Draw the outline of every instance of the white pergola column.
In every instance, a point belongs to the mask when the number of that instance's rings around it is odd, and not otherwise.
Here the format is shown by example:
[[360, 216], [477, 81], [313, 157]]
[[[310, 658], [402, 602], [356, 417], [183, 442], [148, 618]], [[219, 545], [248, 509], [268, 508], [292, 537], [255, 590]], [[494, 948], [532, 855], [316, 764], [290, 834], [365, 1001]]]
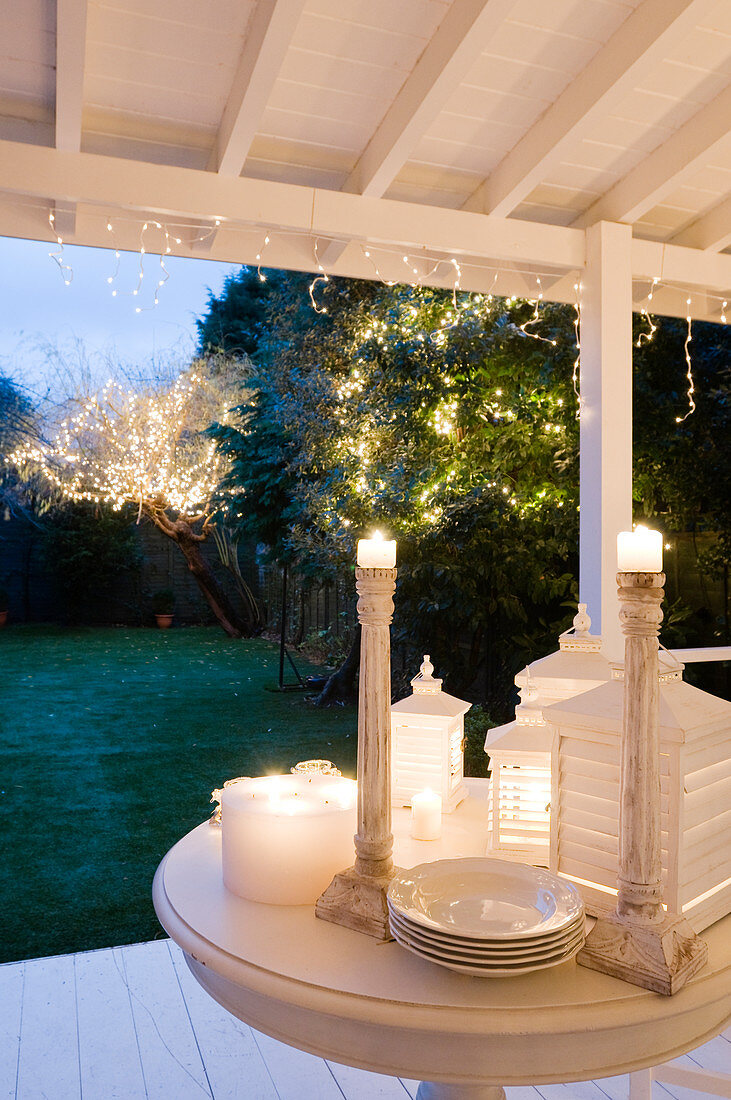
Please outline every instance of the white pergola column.
[[580, 421], [580, 601], [587, 604], [594, 633], [601, 634], [606, 657], [621, 659], [624, 645], [618, 618], [616, 536], [619, 531], [631, 529], [632, 517], [632, 276], [631, 257], [632, 231], [629, 225], [601, 221], [586, 231], [587, 261], [583, 279], [580, 340], [581, 348], [580, 377], [581, 402]]

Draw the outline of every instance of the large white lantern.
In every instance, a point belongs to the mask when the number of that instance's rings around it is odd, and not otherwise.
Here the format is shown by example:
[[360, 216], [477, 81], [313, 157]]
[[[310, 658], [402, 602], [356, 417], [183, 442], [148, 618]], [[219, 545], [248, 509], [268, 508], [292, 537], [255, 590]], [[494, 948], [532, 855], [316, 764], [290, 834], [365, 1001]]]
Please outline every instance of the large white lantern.
[[[659, 719], [661, 802], [661, 851], [665, 902], [670, 910], [684, 915], [697, 933], [731, 911], [731, 704], [683, 682], [681, 664], [672, 669], [665, 661], [659, 672]], [[577, 883], [591, 915], [605, 915], [615, 910], [617, 895], [620, 750], [623, 701], [623, 668], [615, 665], [612, 679], [595, 689], [544, 709], [544, 716], [553, 731], [552, 766], [553, 782], [550, 868]]]
[[464, 716], [471, 704], [442, 691], [442, 680], [434, 677], [429, 655], [425, 655], [419, 674], [411, 681], [413, 693], [391, 706], [392, 802], [394, 806], [409, 806], [414, 795], [428, 788], [442, 797], [442, 812], [451, 813], [466, 796], [464, 781]]

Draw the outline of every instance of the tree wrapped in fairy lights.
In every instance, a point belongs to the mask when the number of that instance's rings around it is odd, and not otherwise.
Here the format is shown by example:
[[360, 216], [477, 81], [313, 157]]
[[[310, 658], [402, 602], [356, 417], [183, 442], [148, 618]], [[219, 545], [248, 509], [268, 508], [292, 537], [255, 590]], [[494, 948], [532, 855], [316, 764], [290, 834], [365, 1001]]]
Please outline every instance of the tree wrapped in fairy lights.
[[110, 379], [99, 393], [73, 401], [74, 411], [61, 422], [50, 444], [38, 443], [18, 448], [6, 457], [6, 462], [26, 471], [36, 469], [62, 498], [77, 502], [107, 503], [116, 511], [129, 507], [136, 508], [138, 521], [144, 516], [178, 546], [200, 590], [225, 631], [234, 638], [251, 633], [251, 624], [239, 613], [215, 577], [200, 547], [213, 532], [216, 509], [213, 502], [220, 480], [226, 471], [226, 462], [206, 430], [215, 422], [226, 424], [229, 408], [242, 398], [234, 396], [234, 382], [217, 361], [196, 363], [168, 384], [127, 388]]

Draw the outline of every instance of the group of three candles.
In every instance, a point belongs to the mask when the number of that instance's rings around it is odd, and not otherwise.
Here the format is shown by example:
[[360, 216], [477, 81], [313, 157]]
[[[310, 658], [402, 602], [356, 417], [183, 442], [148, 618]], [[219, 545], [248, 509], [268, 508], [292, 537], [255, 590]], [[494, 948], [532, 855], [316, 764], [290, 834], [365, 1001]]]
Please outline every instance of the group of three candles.
[[[313, 902], [328, 885], [334, 873], [351, 865], [353, 858], [353, 836], [356, 831], [356, 782], [339, 776], [302, 774], [244, 780], [221, 791], [223, 818], [223, 875], [227, 888], [240, 896], [271, 904], [304, 904]], [[618, 538], [618, 567], [621, 572], [662, 572], [662, 535], [639, 526], [632, 532], [622, 532]], [[412, 796], [411, 836], [419, 840], [437, 840], [442, 832], [442, 802], [440, 794], [426, 789]], [[395, 568], [396, 542], [376, 536], [358, 541], [357, 560], [361, 568]]]

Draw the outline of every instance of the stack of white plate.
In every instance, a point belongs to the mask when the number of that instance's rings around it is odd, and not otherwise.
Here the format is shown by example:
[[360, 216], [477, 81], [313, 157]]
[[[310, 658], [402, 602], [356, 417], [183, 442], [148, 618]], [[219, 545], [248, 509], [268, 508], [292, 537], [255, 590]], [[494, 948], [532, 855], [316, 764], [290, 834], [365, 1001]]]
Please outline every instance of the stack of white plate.
[[491, 858], [461, 858], [426, 863], [399, 873], [391, 882], [387, 897], [392, 935], [399, 944], [420, 957], [459, 972], [486, 977], [516, 975], [553, 966], [571, 959], [580, 949], [585, 939], [585, 914], [582, 900], [574, 886], [543, 869]]

